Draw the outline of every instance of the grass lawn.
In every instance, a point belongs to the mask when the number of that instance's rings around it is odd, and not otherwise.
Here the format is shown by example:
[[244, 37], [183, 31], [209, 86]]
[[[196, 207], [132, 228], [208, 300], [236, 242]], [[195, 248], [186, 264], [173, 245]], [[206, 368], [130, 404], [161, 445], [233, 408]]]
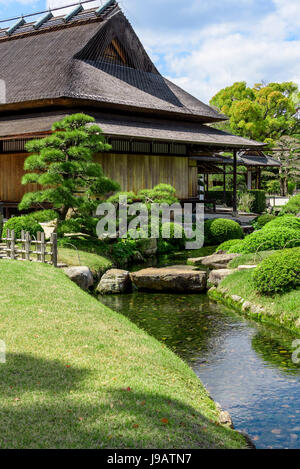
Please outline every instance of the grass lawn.
[[108, 269], [112, 268], [112, 261], [103, 256], [79, 250], [68, 248], [58, 248], [58, 261], [61, 263], [65, 263], [71, 266], [77, 266], [81, 265], [88, 266], [93, 273], [101, 275]]
[[218, 412], [195, 374], [185, 363], [160, 343], [139, 329], [124, 317], [101, 305], [98, 301], [81, 290], [65, 276], [63, 272], [50, 266], [32, 263], [0, 260], [1, 301], [0, 306], [0, 339], [7, 343], [7, 363], [0, 365], [0, 448], [240, 448], [245, 446], [244, 438], [240, 434], [218, 424]]
[[264, 307], [269, 318], [294, 329], [295, 327], [295, 321], [300, 318], [300, 289], [294, 290], [290, 292], [282, 294], [277, 294], [272, 296], [262, 295], [255, 291], [252, 281], [252, 271], [242, 271], [233, 273], [221, 282], [220, 287], [226, 288], [231, 295], [237, 295], [253, 303]]

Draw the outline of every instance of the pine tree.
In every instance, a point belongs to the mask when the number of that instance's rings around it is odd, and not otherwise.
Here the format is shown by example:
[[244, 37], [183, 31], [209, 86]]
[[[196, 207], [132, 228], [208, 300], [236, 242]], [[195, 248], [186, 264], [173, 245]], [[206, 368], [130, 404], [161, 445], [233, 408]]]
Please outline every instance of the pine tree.
[[31, 171], [23, 176], [22, 184], [36, 183], [42, 188], [38, 191], [25, 194], [19, 206], [20, 210], [28, 209], [36, 204], [48, 202], [58, 211], [61, 220], [65, 220], [69, 209], [73, 209], [80, 216], [91, 216], [103, 195], [118, 190], [119, 184], [105, 177], [101, 165], [93, 161], [93, 156], [97, 153], [110, 150], [111, 146], [106, 143], [104, 136], [100, 127], [94, 124], [95, 118], [83, 114], [76, 114], [66, 117], [52, 126], [52, 134], [42, 139], [29, 141], [26, 145], [26, 149], [31, 155], [27, 157], [24, 166], [24, 170]]

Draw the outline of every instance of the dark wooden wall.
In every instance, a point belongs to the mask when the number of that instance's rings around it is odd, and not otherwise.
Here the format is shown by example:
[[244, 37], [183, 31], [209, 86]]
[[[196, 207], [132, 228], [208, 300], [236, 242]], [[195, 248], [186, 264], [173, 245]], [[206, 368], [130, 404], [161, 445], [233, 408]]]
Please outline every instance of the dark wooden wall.
[[[132, 191], [137, 192], [141, 189], [146, 189], [151, 188], [160, 183], [165, 183], [170, 184], [176, 188], [177, 196], [182, 199], [197, 196], [197, 168], [189, 166], [189, 161], [187, 157], [158, 156], [150, 155], [131, 155], [109, 154], [98, 154], [95, 158], [102, 166], [104, 171], [107, 176], [119, 182], [123, 191]], [[32, 185], [22, 186], [21, 181], [24, 171], [24, 162], [28, 154], [0, 154], [0, 201], [19, 202], [24, 194], [29, 191], [33, 191], [37, 190], [37, 185]]]

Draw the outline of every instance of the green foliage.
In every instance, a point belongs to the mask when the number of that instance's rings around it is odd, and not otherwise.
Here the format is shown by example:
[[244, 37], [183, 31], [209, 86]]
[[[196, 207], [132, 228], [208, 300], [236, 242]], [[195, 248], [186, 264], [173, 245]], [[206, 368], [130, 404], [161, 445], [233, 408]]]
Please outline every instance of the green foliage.
[[[158, 243], [158, 252], [168, 252], [165, 250], [168, 246], [170, 250], [176, 250], [180, 251], [185, 249], [185, 245], [186, 239], [185, 233], [183, 227], [175, 223], [171, 222], [172, 223], [165, 223], [160, 226], [160, 236], [159, 241], [163, 241]], [[166, 236], [166, 234], [170, 233], [170, 236], [167, 236], [167, 238], [163, 238], [164, 232]], [[168, 245], [165, 244], [167, 241]]]
[[220, 251], [229, 252], [230, 249], [232, 251], [230, 252], [234, 252], [234, 247], [236, 246], [240, 246], [241, 244], [241, 240], [239, 239], [232, 239], [222, 243], [216, 248], [216, 252]]
[[137, 249], [136, 240], [126, 239], [118, 239], [116, 243], [115, 243], [110, 247], [109, 252], [110, 255], [118, 266], [121, 266], [131, 261], [132, 258]]
[[[261, 190], [252, 190], [245, 193], [249, 194], [255, 197], [250, 207], [251, 212], [258, 213], [263, 213], [266, 208], [266, 196], [265, 191]], [[217, 203], [222, 204], [224, 203], [224, 191], [208, 191], [206, 194], [206, 198], [209, 203], [209, 201]], [[232, 206], [233, 202], [233, 191], [226, 191], [225, 196], [226, 194], [226, 206]], [[245, 192], [244, 191], [238, 191], [238, 197]]]
[[228, 240], [237, 239], [243, 239], [243, 231], [239, 224], [232, 220], [219, 218], [205, 221], [204, 226], [205, 240], [205, 244], [212, 245], [217, 245], [224, 242]]
[[74, 249], [83, 251], [94, 254], [100, 255], [107, 254], [107, 244], [103, 241], [96, 238], [88, 237], [79, 236], [71, 238], [69, 237], [58, 238], [58, 246], [62, 248]]
[[98, 218], [88, 217], [78, 217], [76, 218], [72, 218], [68, 220], [62, 221], [59, 223], [57, 231], [58, 236], [63, 236], [69, 233], [82, 233], [96, 236], [96, 227], [98, 222]]
[[97, 199], [105, 194], [119, 189], [119, 185], [104, 175], [101, 165], [94, 162], [93, 157], [96, 153], [110, 150], [111, 148], [105, 141], [101, 128], [96, 125], [86, 126], [96, 121], [92, 117], [82, 114], [75, 114], [66, 117], [52, 126], [53, 134], [42, 139], [29, 141], [26, 145], [27, 152], [33, 153], [25, 160], [24, 169], [29, 172], [22, 179], [22, 184], [36, 183], [42, 186], [41, 190], [25, 194], [19, 206], [20, 210], [29, 209], [33, 204], [46, 202], [50, 203], [58, 210], [61, 220], [65, 219], [69, 208], [76, 209], [81, 216], [90, 216], [98, 204]]
[[248, 192], [244, 192], [240, 194], [238, 200], [238, 210], [249, 213], [251, 212], [251, 207], [252, 207], [256, 197]]
[[265, 226], [266, 224], [270, 222], [276, 218], [274, 215], [270, 214], [265, 214], [255, 218], [252, 222], [252, 226], [253, 226], [255, 230], [259, 230]]
[[255, 213], [263, 213], [266, 209], [266, 196], [265, 191], [257, 189], [258, 190], [253, 190], [249, 191], [255, 198], [253, 203], [251, 207], [251, 211]]
[[23, 230], [30, 233], [30, 235], [36, 238], [37, 232], [43, 232], [42, 227], [34, 220], [29, 216], [22, 216], [18, 217], [14, 217], [8, 220], [5, 224], [3, 228], [2, 237], [6, 237], [8, 229], [15, 231], [16, 238], [21, 238], [21, 231]]
[[43, 211], [39, 211], [31, 213], [27, 216], [39, 223], [45, 223], [53, 220], [58, 218], [58, 214], [56, 211], [52, 210], [41, 210]]
[[223, 191], [223, 195], [224, 194], [224, 190], [222, 186], [220, 185], [215, 185], [217, 186], [213, 186], [208, 190], [212, 191], [216, 191], [219, 192]]
[[273, 254], [261, 262], [261, 264], [257, 267], [253, 273], [253, 280], [256, 290], [262, 293], [267, 294], [280, 293], [292, 290], [300, 286], [300, 248], [295, 248], [293, 249], [287, 249]]
[[289, 134], [293, 133], [297, 123], [297, 114], [299, 99], [299, 93], [297, 84], [290, 82], [262, 84], [258, 84], [251, 88], [247, 86], [246, 82], [238, 82], [221, 90], [211, 99], [210, 104], [226, 115], [230, 118], [229, 126], [225, 123], [225, 128], [235, 134], [244, 137], [267, 143], [273, 143], [283, 135]]
[[161, 204], [165, 203], [166, 204], [171, 205], [178, 202], [176, 195], [176, 189], [170, 185], [166, 184], [159, 184], [152, 189], [146, 189], [139, 192], [137, 196], [140, 201], [147, 203], [157, 203]]
[[277, 228], [263, 229], [253, 233], [245, 237], [243, 241], [240, 246], [235, 246], [231, 249], [229, 249], [229, 252], [247, 253], [253, 253], [258, 251], [267, 250], [275, 250], [300, 246], [300, 231], [288, 228], [282, 227], [275, 227]]
[[272, 180], [267, 182], [266, 186], [268, 194], [280, 195], [280, 182], [277, 180]]
[[295, 216], [291, 215], [285, 215], [281, 217], [277, 217], [266, 224], [263, 228], [265, 230], [284, 227], [284, 228], [288, 228], [300, 231], [300, 219]]
[[288, 181], [288, 193], [289, 195], [293, 195], [294, 192], [296, 188], [296, 183], [292, 181]]
[[280, 211], [279, 216], [281, 216], [289, 213], [290, 214], [298, 215], [300, 212], [300, 194], [299, 194], [292, 197], [285, 206], [284, 205]]

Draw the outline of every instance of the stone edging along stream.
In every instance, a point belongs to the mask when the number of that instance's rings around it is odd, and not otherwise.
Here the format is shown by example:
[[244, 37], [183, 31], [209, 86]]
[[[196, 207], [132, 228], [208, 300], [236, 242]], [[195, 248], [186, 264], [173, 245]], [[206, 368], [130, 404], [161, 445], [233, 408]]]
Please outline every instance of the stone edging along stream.
[[248, 301], [237, 295], [231, 295], [227, 289], [223, 287], [218, 287], [212, 286], [207, 292], [209, 298], [226, 306], [232, 308], [237, 312], [247, 317], [256, 321], [274, 326], [281, 327], [300, 335], [300, 318], [294, 322], [290, 321], [286, 322], [279, 316], [269, 314], [264, 307], [261, 306]]

